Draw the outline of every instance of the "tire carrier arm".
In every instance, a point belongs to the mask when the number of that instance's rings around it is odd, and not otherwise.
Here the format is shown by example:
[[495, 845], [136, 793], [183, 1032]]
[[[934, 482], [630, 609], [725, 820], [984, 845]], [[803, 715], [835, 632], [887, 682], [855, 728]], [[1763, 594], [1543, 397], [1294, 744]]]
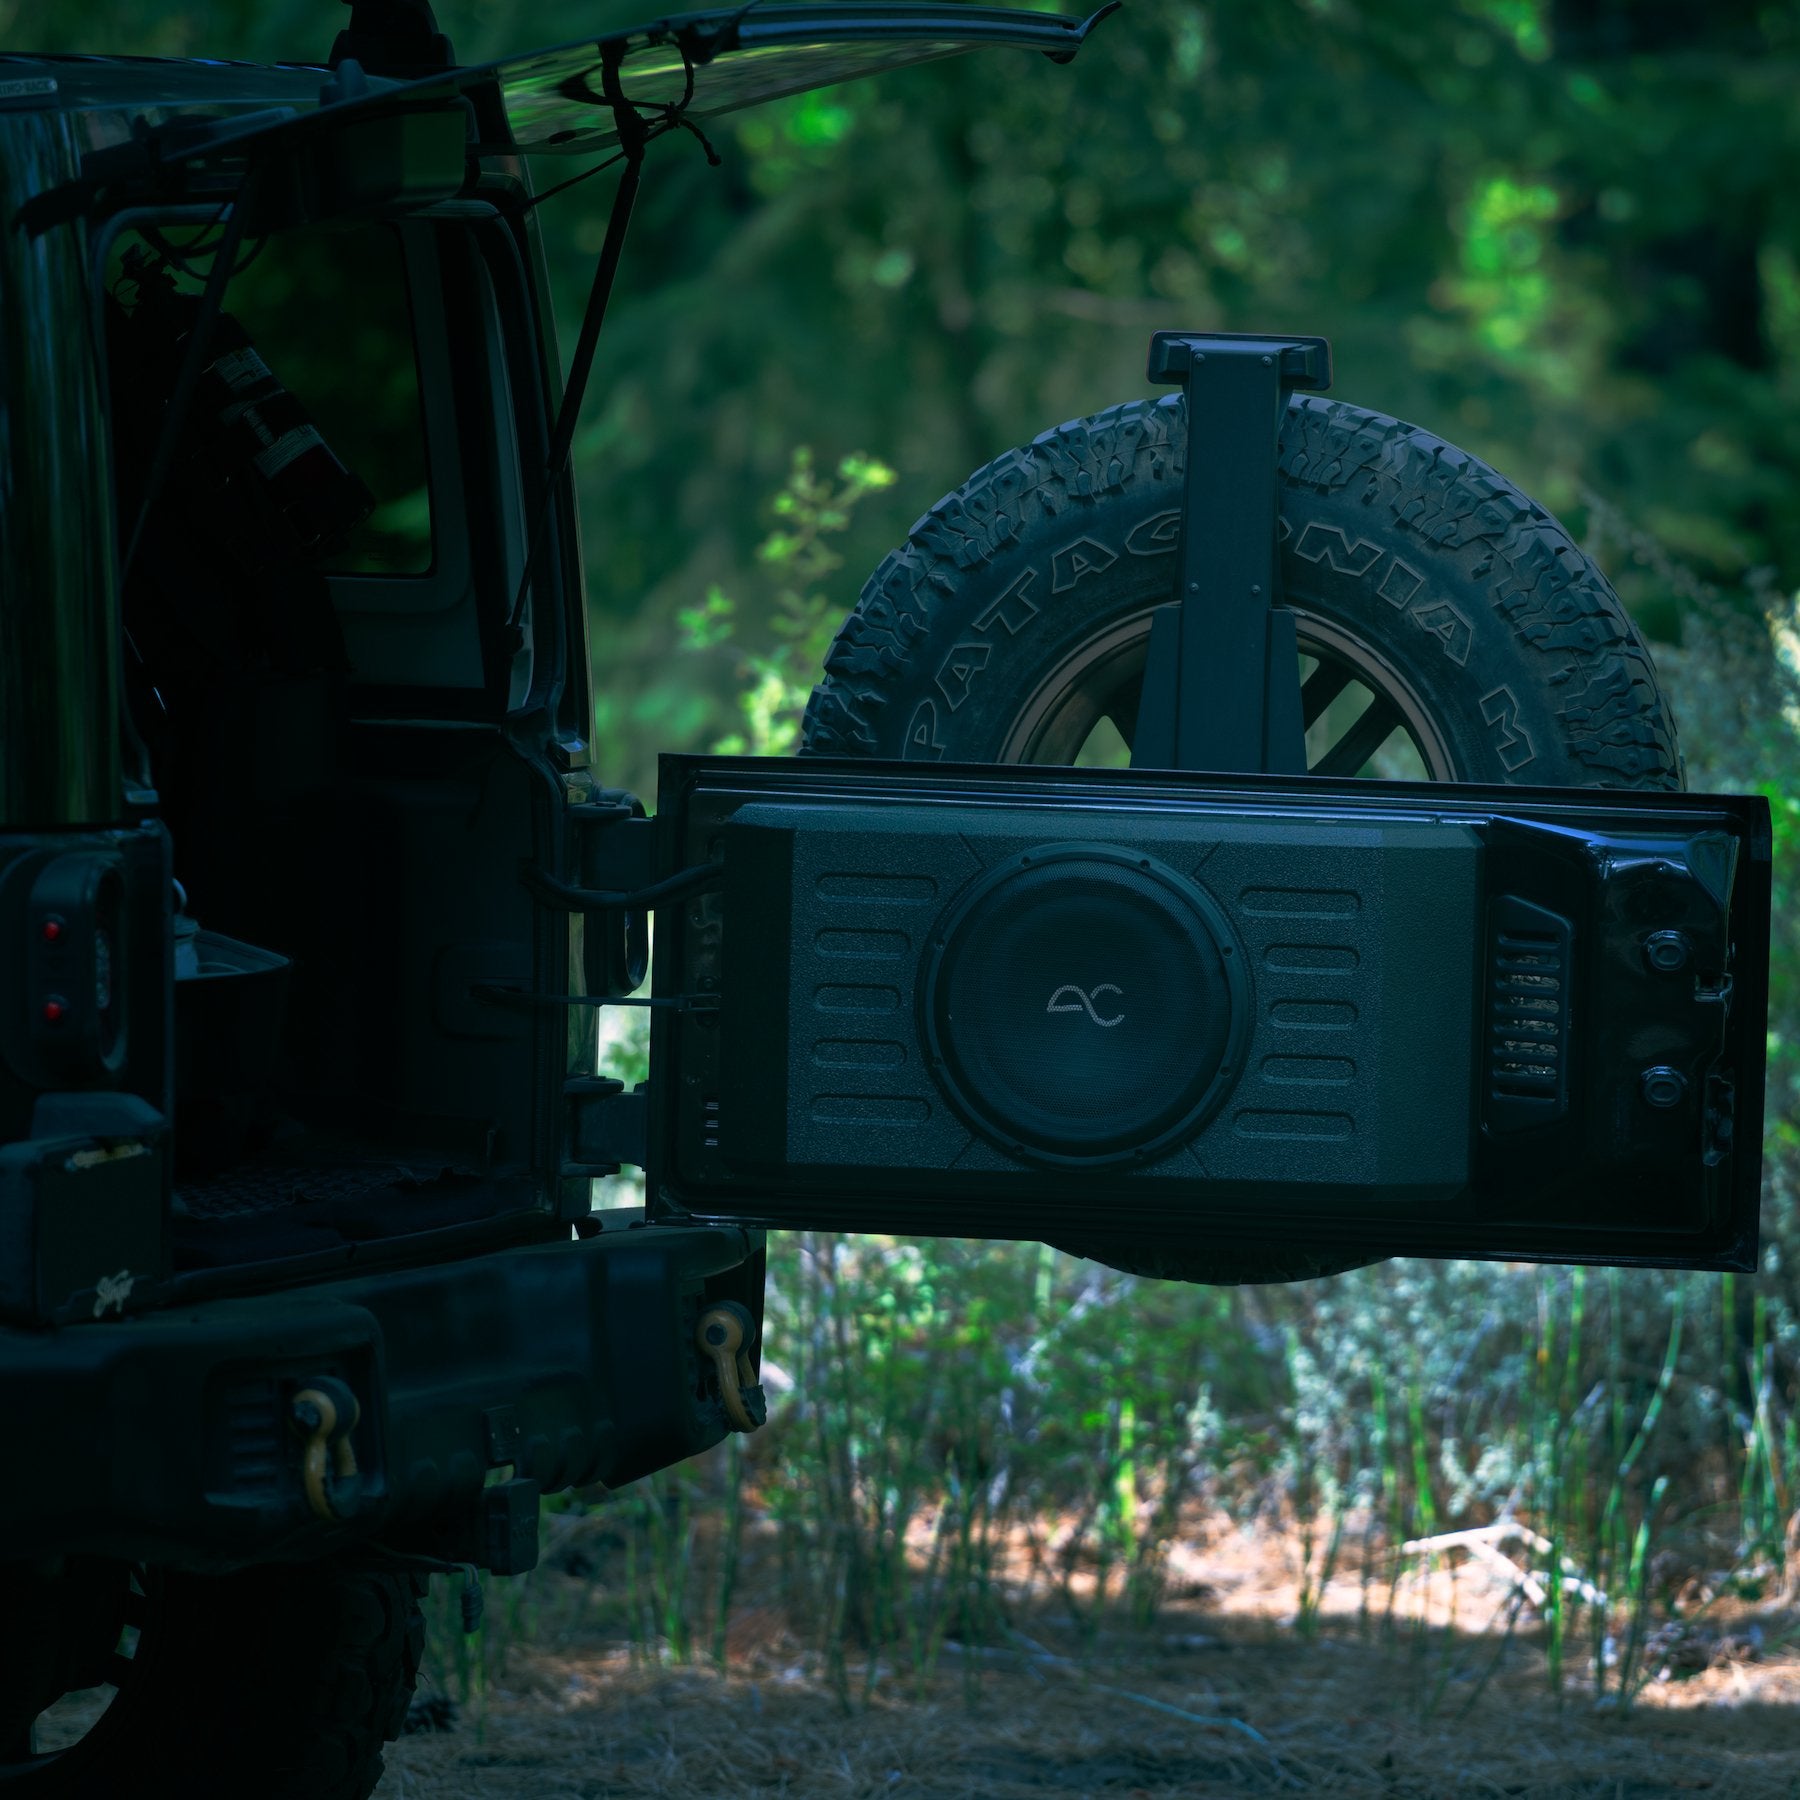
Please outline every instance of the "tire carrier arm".
[[1132, 755], [1133, 767], [1304, 774], [1306, 770], [1293, 614], [1278, 606], [1276, 541], [1278, 438], [1291, 390], [1325, 391], [1331, 384], [1330, 350], [1324, 338], [1158, 332], [1151, 339], [1148, 379], [1185, 386], [1188, 442], [1176, 601], [1155, 612]]

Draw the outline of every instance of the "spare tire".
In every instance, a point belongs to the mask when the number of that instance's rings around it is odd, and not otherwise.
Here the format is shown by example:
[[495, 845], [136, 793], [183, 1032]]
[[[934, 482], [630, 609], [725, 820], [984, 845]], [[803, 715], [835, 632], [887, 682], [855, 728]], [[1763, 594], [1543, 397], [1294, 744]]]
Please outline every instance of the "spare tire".
[[[1311, 773], [1446, 780], [1673, 789], [1682, 785], [1676, 730], [1643, 639], [1608, 583], [1554, 519], [1489, 466], [1421, 429], [1340, 401], [1294, 395], [1279, 435], [1279, 555], [1283, 602], [1295, 612]], [[1132, 740], [1154, 608], [1171, 599], [1188, 441], [1184, 398], [1135, 401], [1060, 427], [997, 459], [931, 508], [870, 578], [831, 647], [805, 716], [804, 754], [978, 762], [1120, 761]], [[1355, 1265], [1282, 1244], [1241, 1253], [1149, 1252], [1114, 1242], [1061, 1246], [1142, 1273], [1216, 1282], [1298, 1279]]]

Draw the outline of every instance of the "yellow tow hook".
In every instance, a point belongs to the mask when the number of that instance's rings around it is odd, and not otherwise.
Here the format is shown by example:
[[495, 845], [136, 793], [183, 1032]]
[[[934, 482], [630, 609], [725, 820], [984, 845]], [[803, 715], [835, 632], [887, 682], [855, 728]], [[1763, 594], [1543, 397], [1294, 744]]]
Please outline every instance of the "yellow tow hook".
[[755, 1337], [755, 1322], [746, 1308], [735, 1302], [722, 1302], [707, 1310], [699, 1320], [695, 1339], [702, 1354], [710, 1359], [717, 1375], [726, 1416], [732, 1428], [743, 1433], [753, 1432], [766, 1421], [767, 1401], [750, 1359], [749, 1348]]
[[328, 1521], [347, 1519], [359, 1509], [361, 1480], [351, 1436], [360, 1419], [360, 1404], [348, 1386], [334, 1378], [320, 1377], [294, 1395], [289, 1403], [289, 1420], [303, 1438], [302, 1481], [308, 1507], [317, 1518]]

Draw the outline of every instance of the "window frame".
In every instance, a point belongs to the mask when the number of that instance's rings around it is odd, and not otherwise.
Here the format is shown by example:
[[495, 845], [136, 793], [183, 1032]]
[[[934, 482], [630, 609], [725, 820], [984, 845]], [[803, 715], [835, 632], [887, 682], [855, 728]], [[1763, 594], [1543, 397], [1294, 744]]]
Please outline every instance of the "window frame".
[[[386, 228], [397, 235], [412, 336], [432, 523], [432, 564], [418, 573], [321, 569], [351, 658], [352, 716], [383, 722], [409, 718], [498, 722], [542, 705], [563, 664], [557, 605], [560, 521], [553, 518], [520, 622], [525, 640], [509, 658], [505, 654], [506, 622], [523, 568], [526, 537], [543, 484], [526, 469], [519, 434], [535, 420], [533, 346], [519, 341], [533, 317], [527, 274], [502, 209], [478, 197], [368, 220], [361, 228]], [[120, 234], [150, 224], [165, 229], [216, 224], [218, 204], [134, 205], [110, 214], [93, 229], [89, 250], [93, 300], [91, 327], [100, 370], [110, 457], [111, 397], [105, 354], [106, 267]], [[395, 632], [461, 664], [434, 679], [402, 678], [411, 661], [392, 647]], [[446, 232], [460, 232], [475, 282], [464, 282], [455, 323], [446, 286]], [[115, 488], [110, 496], [116, 537], [128, 530]], [[389, 637], [387, 655], [374, 642]]]

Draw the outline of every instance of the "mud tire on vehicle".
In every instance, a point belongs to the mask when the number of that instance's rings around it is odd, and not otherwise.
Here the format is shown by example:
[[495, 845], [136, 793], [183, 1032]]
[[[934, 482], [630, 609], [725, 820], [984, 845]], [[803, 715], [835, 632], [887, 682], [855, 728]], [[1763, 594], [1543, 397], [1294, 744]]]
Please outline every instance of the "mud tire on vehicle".
[[253, 1794], [259, 1800], [364, 1800], [383, 1774], [383, 1744], [401, 1734], [424, 1647], [423, 1578], [316, 1564], [260, 1568], [221, 1578], [170, 1573], [152, 1579], [137, 1653], [115, 1699], [85, 1737], [62, 1755], [0, 1773], [0, 1794], [32, 1800], [71, 1800], [96, 1794], [153, 1792], [200, 1797]]
[[[1609, 584], [1552, 517], [1487, 465], [1419, 428], [1340, 401], [1294, 395], [1279, 435], [1280, 577], [1302, 641], [1358, 663], [1357, 680], [1396, 705], [1433, 776], [1466, 781], [1675, 790], [1683, 784], [1675, 726], [1642, 638]], [[1058, 428], [992, 462], [931, 508], [873, 573], [833, 643], [805, 716], [805, 754], [963, 762], [1063, 759], [1074, 753], [1067, 728], [1056, 742], [1057, 684], [1108, 655], [1127, 741], [1151, 609], [1170, 598], [1188, 438], [1183, 397], [1133, 401]], [[1151, 1252], [1094, 1239], [1061, 1246], [1140, 1273], [1212, 1282], [1290, 1280], [1357, 1265], [1284, 1245], [1218, 1252]]]

